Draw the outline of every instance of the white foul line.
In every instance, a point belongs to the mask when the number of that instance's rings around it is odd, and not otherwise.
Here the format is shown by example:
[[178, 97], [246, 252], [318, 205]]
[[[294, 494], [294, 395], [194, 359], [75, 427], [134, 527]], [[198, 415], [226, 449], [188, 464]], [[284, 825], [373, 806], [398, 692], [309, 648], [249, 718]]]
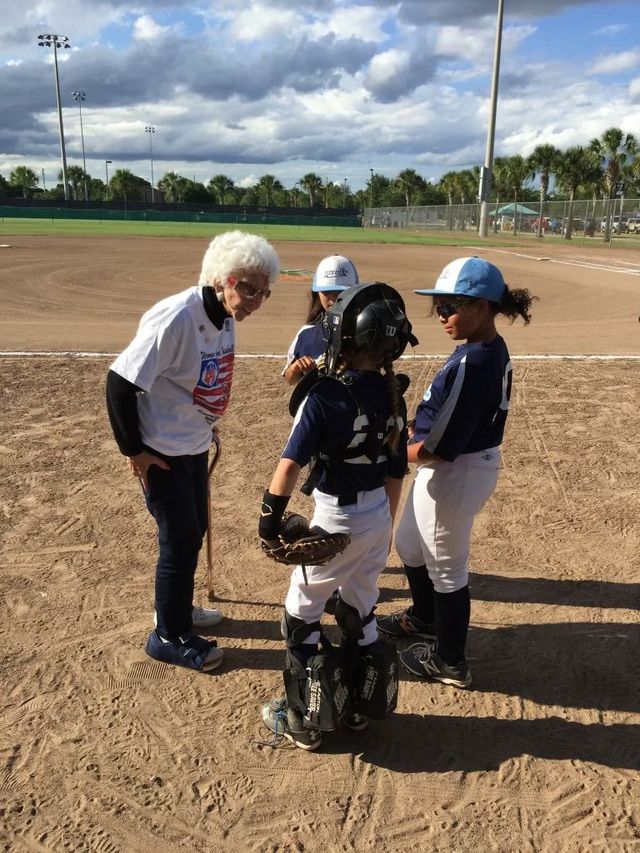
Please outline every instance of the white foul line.
[[[537, 360], [616, 361], [633, 361], [640, 360], [640, 354], [525, 354], [523, 355], [511, 355], [511, 360], [533, 361]], [[8, 357], [23, 358], [38, 357], [105, 358], [114, 358], [120, 353], [114, 352], [60, 351], [0, 351], [0, 357]], [[234, 358], [243, 359], [272, 359], [284, 361], [287, 354], [269, 353], [236, 353]], [[400, 360], [415, 361], [421, 361], [437, 359], [447, 359], [451, 353], [435, 354], [403, 355]]]

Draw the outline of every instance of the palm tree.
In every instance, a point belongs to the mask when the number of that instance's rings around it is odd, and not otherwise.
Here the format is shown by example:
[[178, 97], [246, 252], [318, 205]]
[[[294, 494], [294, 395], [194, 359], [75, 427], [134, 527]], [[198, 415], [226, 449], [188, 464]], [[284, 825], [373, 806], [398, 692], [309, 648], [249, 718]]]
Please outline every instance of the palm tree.
[[275, 193], [283, 190], [284, 188], [280, 181], [273, 174], [266, 174], [261, 177], [255, 187], [256, 190], [260, 198], [264, 197], [266, 206], [268, 207], [272, 205]]
[[[84, 184], [89, 181], [89, 177], [80, 166], [70, 165], [67, 168], [67, 182], [71, 190], [73, 200], [84, 199]], [[59, 170], [57, 177], [59, 182], [63, 182], [63, 171]]]
[[127, 200], [140, 199], [143, 195], [143, 187], [149, 185], [141, 178], [133, 174], [130, 170], [122, 169], [118, 169], [110, 179], [110, 193], [112, 198], [116, 199], [118, 198], [123, 199], [126, 205]]
[[550, 177], [552, 173], [557, 159], [562, 154], [556, 147], [550, 144], [541, 144], [536, 147], [528, 159], [528, 164], [530, 172], [529, 178], [534, 179], [538, 173], [540, 178], [540, 209], [538, 218], [537, 237], [541, 239], [543, 230], [543, 215], [544, 205], [548, 192]]
[[168, 172], [158, 182], [158, 188], [167, 202], [172, 203], [179, 203], [184, 200], [186, 188], [189, 182], [186, 178], [174, 172]]
[[409, 207], [411, 203], [415, 203], [415, 198], [417, 194], [425, 189], [426, 183], [422, 177], [413, 169], [404, 169], [398, 175], [395, 182], [400, 186], [403, 192], [406, 207]]
[[302, 189], [306, 192], [309, 197], [309, 206], [313, 208], [322, 191], [323, 186], [321, 178], [314, 173], [308, 173], [301, 178], [299, 183]]
[[609, 202], [609, 207], [604, 235], [605, 240], [609, 241], [611, 224], [610, 219], [610, 201], [615, 197], [618, 187], [618, 182], [623, 168], [627, 162], [638, 153], [638, 142], [632, 133], [625, 134], [620, 128], [613, 127], [608, 129], [598, 138], [592, 139], [589, 146], [590, 150], [598, 157], [600, 165], [604, 170], [604, 181]]
[[567, 220], [564, 232], [565, 239], [570, 240], [572, 235], [573, 214], [573, 205], [576, 192], [579, 186], [589, 183], [593, 179], [597, 165], [592, 151], [582, 146], [574, 146], [562, 153], [555, 163], [553, 173], [561, 190], [569, 195], [569, 203], [567, 213]]
[[508, 185], [511, 192], [515, 208], [514, 211], [513, 234], [517, 235], [517, 204], [519, 195], [522, 189], [522, 185], [530, 177], [530, 170], [528, 165], [524, 158], [520, 155], [514, 155], [505, 159], [505, 180]]
[[454, 193], [456, 192], [457, 188], [456, 172], [451, 171], [444, 174], [441, 178], [438, 185], [441, 190], [447, 195], [448, 213], [447, 217], [448, 221], [447, 226], [450, 231], [452, 228], [452, 209]]
[[227, 196], [234, 193], [235, 189], [235, 185], [232, 179], [223, 174], [218, 174], [211, 178], [207, 185], [207, 189], [215, 199], [219, 205], [224, 205], [227, 201]]
[[9, 184], [15, 188], [21, 191], [24, 199], [28, 199], [33, 197], [33, 192], [38, 184], [38, 178], [35, 172], [30, 168], [26, 166], [16, 166], [14, 170], [10, 173]]

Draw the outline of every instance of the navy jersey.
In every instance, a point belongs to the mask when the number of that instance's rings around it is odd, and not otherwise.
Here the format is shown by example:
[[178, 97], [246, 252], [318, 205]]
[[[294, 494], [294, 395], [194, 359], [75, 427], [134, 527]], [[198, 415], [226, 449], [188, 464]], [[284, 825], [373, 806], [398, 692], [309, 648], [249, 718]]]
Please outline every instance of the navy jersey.
[[[369, 491], [383, 486], [387, 476], [402, 478], [407, 471], [405, 411], [403, 403], [399, 416], [400, 440], [397, 454], [391, 454], [387, 445], [377, 444], [378, 453], [374, 459], [367, 457], [364, 447], [367, 436], [367, 428], [374, 424], [380, 425], [383, 432], [391, 431], [393, 421], [385, 379], [378, 371], [349, 371], [345, 373], [342, 381], [328, 379], [313, 387], [298, 409], [292, 430], [281, 457], [296, 461], [302, 468], [315, 458], [319, 459], [321, 474], [316, 486], [323, 493], [339, 496], [361, 491]], [[339, 458], [346, 450], [350, 458]], [[356, 452], [362, 446], [362, 453]]]
[[411, 443], [423, 443], [427, 450], [448, 461], [453, 461], [459, 454], [475, 452], [500, 445], [502, 441], [511, 391], [512, 368], [506, 344], [498, 334], [491, 343], [469, 343], [458, 346], [431, 383], [417, 409], [415, 432]]
[[323, 321], [325, 316], [323, 312], [316, 320], [313, 324], [301, 327], [289, 348], [287, 355], [287, 365], [305, 355], [316, 359], [325, 353], [327, 345], [326, 331], [326, 327]]

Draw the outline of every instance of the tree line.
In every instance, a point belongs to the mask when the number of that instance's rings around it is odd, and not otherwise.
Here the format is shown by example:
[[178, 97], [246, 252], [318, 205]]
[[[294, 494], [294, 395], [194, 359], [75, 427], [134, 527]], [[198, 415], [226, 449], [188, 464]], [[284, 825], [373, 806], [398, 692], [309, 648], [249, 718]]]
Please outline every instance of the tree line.
[[[263, 175], [252, 187], [241, 187], [225, 174], [214, 175], [206, 185], [173, 172], [166, 173], [158, 182], [157, 189], [163, 196], [156, 200], [171, 203], [206, 203], [222, 205], [329, 208], [333, 209], [463, 204], [477, 202], [480, 166], [469, 169], [446, 172], [436, 184], [426, 180], [412, 168], [404, 169], [391, 178], [373, 171], [364, 188], [352, 192], [346, 177], [343, 182], [330, 181], [312, 172], [305, 174], [292, 187], [286, 187], [272, 174]], [[609, 128], [599, 137], [591, 140], [588, 145], [571, 147], [563, 151], [548, 143], [538, 145], [528, 158], [518, 155], [495, 158], [492, 177], [491, 202], [496, 203], [503, 201], [568, 200], [640, 196], [640, 148], [634, 136], [617, 128]], [[116, 169], [107, 184], [100, 179], [87, 174], [79, 166], [68, 166], [67, 173], [70, 196], [75, 200], [126, 201], [150, 200], [150, 183], [126, 169]], [[30, 167], [20, 165], [11, 172], [8, 181], [0, 174], [0, 199], [14, 197], [60, 200], [64, 198], [63, 175], [59, 172], [57, 186], [47, 189], [41, 187], [38, 174]], [[538, 180], [539, 190], [526, 185]], [[553, 177], [555, 185], [553, 193], [548, 192]]]

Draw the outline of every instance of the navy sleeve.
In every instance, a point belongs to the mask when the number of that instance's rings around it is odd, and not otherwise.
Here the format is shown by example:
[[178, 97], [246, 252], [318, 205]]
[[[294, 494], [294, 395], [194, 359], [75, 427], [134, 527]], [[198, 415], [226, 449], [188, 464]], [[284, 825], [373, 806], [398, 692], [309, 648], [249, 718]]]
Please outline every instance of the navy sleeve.
[[302, 467], [308, 464], [312, 457], [318, 456], [321, 448], [326, 444], [326, 416], [322, 401], [317, 394], [311, 393], [303, 402], [297, 412], [293, 427], [281, 457], [290, 459], [296, 462]]

